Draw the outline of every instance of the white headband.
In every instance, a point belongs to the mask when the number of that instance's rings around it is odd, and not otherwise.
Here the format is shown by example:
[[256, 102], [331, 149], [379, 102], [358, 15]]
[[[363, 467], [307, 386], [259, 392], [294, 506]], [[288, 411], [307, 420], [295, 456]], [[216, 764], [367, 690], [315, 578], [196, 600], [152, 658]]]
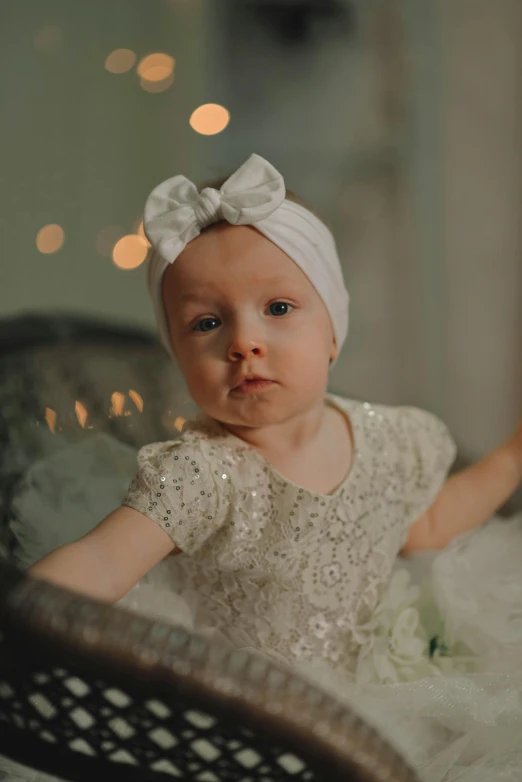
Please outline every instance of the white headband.
[[224, 220], [234, 225], [252, 225], [289, 256], [304, 272], [322, 299], [330, 315], [337, 345], [337, 359], [347, 335], [349, 300], [334, 239], [327, 227], [307, 209], [285, 198], [286, 192], [283, 178], [269, 162], [253, 153], [248, 160], [224, 183], [220, 190], [205, 188], [199, 193], [195, 185], [184, 176], [178, 175], [163, 182], [154, 189], [147, 199], [144, 212], [144, 230], [153, 248], [148, 267], [148, 283], [155, 311], [157, 325], [162, 342], [172, 356], [173, 355], [162, 297], [162, 278], [169, 264], [173, 263], [189, 242], [199, 235], [202, 229], [213, 223]]

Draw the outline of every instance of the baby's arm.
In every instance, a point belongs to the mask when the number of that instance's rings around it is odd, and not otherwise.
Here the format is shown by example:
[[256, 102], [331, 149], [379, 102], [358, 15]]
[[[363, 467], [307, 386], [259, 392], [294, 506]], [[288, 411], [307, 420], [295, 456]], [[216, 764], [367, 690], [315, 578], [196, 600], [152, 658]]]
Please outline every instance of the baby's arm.
[[49, 581], [105, 602], [115, 602], [122, 597], [156, 564], [176, 548], [172, 540], [160, 526], [137, 510], [123, 506], [111, 513], [90, 533], [76, 541], [59, 548], [44, 557], [28, 569], [28, 575]]
[[401, 552], [406, 554], [425, 549], [442, 549], [456, 536], [472, 530], [489, 519], [515, 491], [522, 480], [522, 424], [513, 437], [474, 465], [450, 477], [446, 482], [431, 506], [411, 527], [407, 541]]

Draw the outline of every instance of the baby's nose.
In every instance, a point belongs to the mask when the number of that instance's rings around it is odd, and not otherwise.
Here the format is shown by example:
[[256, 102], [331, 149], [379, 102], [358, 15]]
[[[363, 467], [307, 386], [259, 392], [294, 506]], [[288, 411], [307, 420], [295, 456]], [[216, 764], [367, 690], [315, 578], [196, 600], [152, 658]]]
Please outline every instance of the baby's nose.
[[228, 352], [230, 357], [236, 360], [245, 358], [250, 355], [263, 355], [266, 351], [266, 346], [265, 341], [260, 334], [254, 334], [253, 329], [244, 328], [235, 332], [230, 341]]
[[253, 343], [248, 346], [239, 346], [237, 343], [230, 346], [228, 353], [229, 357], [234, 360], [239, 360], [246, 359], [250, 355], [262, 356], [266, 351], [262, 346], [256, 343]]
[[252, 355], [264, 355], [267, 350], [267, 336], [264, 331], [263, 326], [256, 317], [251, 314], [243, 313], [235, 318], [230, 324], [228, 353], [230, 357], [236, 360]]

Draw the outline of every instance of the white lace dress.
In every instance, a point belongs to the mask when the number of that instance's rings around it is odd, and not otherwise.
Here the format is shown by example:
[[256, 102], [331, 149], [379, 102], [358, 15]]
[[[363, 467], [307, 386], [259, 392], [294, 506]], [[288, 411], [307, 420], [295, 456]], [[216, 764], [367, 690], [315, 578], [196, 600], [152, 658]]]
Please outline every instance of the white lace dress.
[[299, 487], [276, 471], [261, 454], [204, 415], [186, 424], [180, 440], [149, 445], [139, 452], [139, 468], [124, 501], [161, 525], [184, 553], [164, 560], [122, 600], [125, 605], [223, 638], [238, 647], [248, 647], [294, 667], [366, 716], [405, 754], [427, 782], [519, 782], [522, 777], [522, 517], [507, 522], [494, 519], [472, 533], [456, 538], [443, 552], [429, 552], [405, 559], [398, 556], [412, 522], [426, 510], [442, 487], [455, 456], [455, 445], [445, 426], [435, 416], [415, 408], [372, 405], [328, 394], [326, 400], [350, 417], [356, 454], [349, 475], [331, 495], [321, 495]]
[[432, 415], [417, 409], [374, 406], [328, 394], [328, 401], [350, 416], [355, 448], [352, 469], [341, 485], [330, 495], [318, 494], [299, 487], [278, 473], [256, 450], [204, 415], [185, 426], [180, 440], [149, 445], [139, 452], [139, 470], [123, 503], [137, 509], [158, 523], [184, 553], [170, 559], [169, 576], [172, 589], [189, 601], [196, 626], [215, 627], [236, 646], [251, 647], [290, 664], [302, 660], [327, 663], [352, 679], [361, 645], [368, 641], [368, 623], [390, 578], [392, 568], [412, 522], [429, 506], [441, 487], [455, 455], [455, 446], [444, 425]]

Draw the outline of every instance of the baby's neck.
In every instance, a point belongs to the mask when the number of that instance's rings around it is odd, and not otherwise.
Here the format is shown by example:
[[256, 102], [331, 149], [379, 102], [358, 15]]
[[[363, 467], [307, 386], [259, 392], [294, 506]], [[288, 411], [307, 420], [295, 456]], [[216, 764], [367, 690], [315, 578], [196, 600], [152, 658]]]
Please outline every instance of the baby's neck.
[[325, 428], [327, 406], [323, 399], [318, 405], [302, 414], [292, 418], [279, 424], [261, 427], [250, 427], [238, 425], [222, 424], [228, 431], [268, 457], [270, 455], [276, 458], [290, 458], [295, 455], [306, 452], [315, 446], [322, 439]]
[[341, 411], [332, 406], [326, 406], [323, 426], [314, 441], [293, 451], [271, 448], [257, 449], [280, 474], [297, 485], [315, 493], [326, 495], [333, 493], [346, 479], [351, 472], [354, 451], [353, 436], [351, 429], [351, 423]]

